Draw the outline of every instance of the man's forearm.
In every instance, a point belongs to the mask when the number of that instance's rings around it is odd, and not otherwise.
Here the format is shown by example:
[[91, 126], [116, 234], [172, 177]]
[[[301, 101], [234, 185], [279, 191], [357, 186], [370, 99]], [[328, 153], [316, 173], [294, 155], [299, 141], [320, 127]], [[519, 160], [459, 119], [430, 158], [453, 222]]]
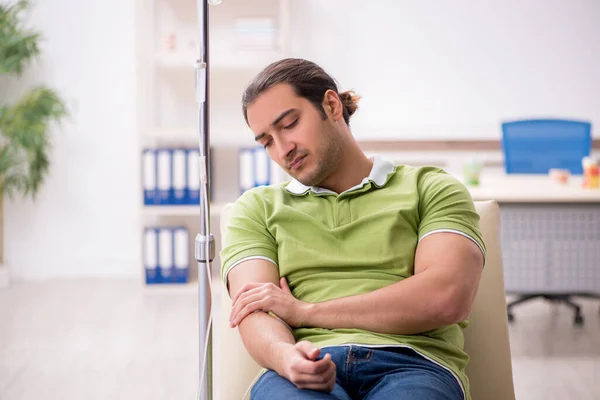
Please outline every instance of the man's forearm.
[[257, 363], [261, 366], [275, 371], [281, 373], [283, 348], [295, 344], [295, 340], [290, 330], [281, 322], [263, 312], [255, 312], [245, 318], [239, 325], [240, 334], [247, 350]]
[[302, 325], [329, 329], [344, 328], [354, 328], [383, 333], [402, 334], [416, 334], [457, 322], [465, 317], [457, 308], [456, 303], [463, 300], [456, 298], [457, 294], [449, 283], [429, 278], [427, 271], [369, 293], [336, 299], [326, 302], [310, 304], [305, 311]]

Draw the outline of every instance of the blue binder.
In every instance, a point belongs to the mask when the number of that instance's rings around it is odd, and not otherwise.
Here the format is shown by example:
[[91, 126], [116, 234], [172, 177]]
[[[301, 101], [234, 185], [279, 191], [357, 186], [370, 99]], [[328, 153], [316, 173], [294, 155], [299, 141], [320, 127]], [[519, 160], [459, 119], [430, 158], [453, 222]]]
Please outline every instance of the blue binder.
[[157, 191], [156, 183], [157, 179], [156, 158], [156, 153], [154, 149], [144, 149], [142, 153], [142, 183], [143, 189], [144, 205], [153, 205], [158, 204], [156, 189]]
[[153, 284], [160, 283], [161, 279], [158, 267], [158, 232], [156, 228], [148, 227], [144, 229], [143, 240], [143, 246], [144, 254], [143, 258], [146, 282], [148, 284]]
[[278, 164], [271, 160], [270, 163], [270, 184], [276, 184], [282, 182], [284, 179], [284, 172]]
[[267, 151], [261, 146], [255, 148], [253, 152], [254, 164], [254, 187], [262, 186], [266, 186], [270, 185], [270, 177], [271, 161]]
[[240, 193], [243, 193], [248, 190], [255, 187], [268, 185], [272, 184], [271, 179], [272, 175], [271, 168], [271, 161], [266, 150], [262, 147], [255, 147], [251, 148], [241, 148], [238, 154], [239, 185]]
[[143, 260], [145, 272], [145, 279], [147, 284], [166, 284], [175, 283], [180, 284], [189, 282], [190, 242], [189, 230], [184, 226], [178, 226], [176, 227], [148, 227], [144, 228], [143, 239]]
[[188, 192], [187, 200], [187, 204], [194, 205], [200, 205], [200, 182], [199, 167], [200, 169], [199, 158], [200, 154], [199, 149], [187, 149], [187, 194]]
[[242, 194], [246, 191], [254, 187], [254, 164], [253, 149], [249, 148], [243, 148], [239, 150], [238, 159], [238, 182], [240, 193]]
[[190, 244], [189, 241], [189, 233], [187, 228], [183, 226], [173, 228], [173, 254], [174, 258], [173, 262], [174, 266], [173, 283], [187, 283], [189, 279]]
[[156, 166], [157, 164], [157, 182], [158, 204], [165, 205], [171, 204], [172, 200], [172, 151], [169, 149], [161, 148], [156, 151], [157, 156]]
[[187, 204], [188, 199], [188, 186], [187, 177], [188, 173], [187, 168], [187, 153], [185, 149], [172, 149], [172, 184], [173, 188], [172, 195], [172, 204], [179, 205]]
[[158, 230], [158, 269], [162, 283], [170, 283], [174, 278], [174, 259], [173, 252], [174, 254], [173, 241], [173, 228], [161, 227]]

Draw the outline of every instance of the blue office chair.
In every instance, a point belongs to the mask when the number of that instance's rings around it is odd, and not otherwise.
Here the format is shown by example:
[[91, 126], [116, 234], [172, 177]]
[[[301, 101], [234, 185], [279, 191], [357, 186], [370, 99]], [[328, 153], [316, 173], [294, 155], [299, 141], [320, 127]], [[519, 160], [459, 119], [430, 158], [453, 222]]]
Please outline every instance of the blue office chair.
[[505, 158], [505, 169], [508, 174], [518, 173], [523, 174], [547, 174], [550, 168], [568, 169], [571, 174], [579, 175], [583, 174], [582, 161], [583, 157], [589, 156], [591, 149], [591, 124], [587, 122], [553, 119], [538, 119], [507, 122], [502, 124], [502, 145]]
[[[552, 119], [524, 120], [507, 122], [502, 124], [502, 145], [505, 161], [505, 169], [507, 174], [547, 174], [551, 168], [557, 168], [569, 170], [571, 174], [578, 175], [583, 174], [582, 158], [590, 155], [591, 149], [591, 124], [587, 122]], [[584, 324], [580, 306], [572, 301], [572, 296], [567, 294], [533, 293], [533, 294], [521, 295], [507, 304], [508, 320], [512, 322], [515, 319], [511, 309], [518, 304], [540, 297], [553, 302], [560, 302], [572, 308], [575, 313], [574, 322], [577, 326]], [[598, 297], [594, 295], [588, 295], [587, 297]]]

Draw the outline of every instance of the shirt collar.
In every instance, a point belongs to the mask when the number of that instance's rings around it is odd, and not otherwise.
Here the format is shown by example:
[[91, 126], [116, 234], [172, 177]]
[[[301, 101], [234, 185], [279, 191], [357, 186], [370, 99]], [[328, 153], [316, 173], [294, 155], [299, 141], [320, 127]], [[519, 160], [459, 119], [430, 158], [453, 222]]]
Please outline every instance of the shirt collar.
[[[388, 177], [395, 169], [395, 165], [392, 161], [385, 159], [378, 155], [369, 157], [373, 162], [373, 166], [369, 176], [363, 179], [361, 183], [345, 191], [344, 193], [362, 188], [367, 182], [372, 182], [379, 187], [383, 186], [387, 183]], [[336, 193], [328, 189], [315, 186], [307, 186], [294, 179], [292, 179], [290, 183], [286, 186], [286, 190], [294, 194], [301, 195], [306, 193], [310, 190], [315, 193], [320, 194], [328, 193], [335, 194]]]

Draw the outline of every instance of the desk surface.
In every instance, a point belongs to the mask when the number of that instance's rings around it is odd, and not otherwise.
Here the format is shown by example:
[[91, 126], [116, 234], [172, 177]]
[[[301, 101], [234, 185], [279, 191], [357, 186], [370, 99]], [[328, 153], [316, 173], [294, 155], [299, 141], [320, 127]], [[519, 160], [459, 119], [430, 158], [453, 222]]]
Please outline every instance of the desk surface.
[[474, 201], [489, 200], [495, 200], [500, 203], [557, 203], [600, 203], [600, 189], [585, 189], [581, 187], [582, 176], [571, 176], [567, 184], [561, 184], [554, 181], [547, 175], [522, 175], [488, 174], [483, 173], [481, 177], [481, 184], [477, 187], [468, 187]]

